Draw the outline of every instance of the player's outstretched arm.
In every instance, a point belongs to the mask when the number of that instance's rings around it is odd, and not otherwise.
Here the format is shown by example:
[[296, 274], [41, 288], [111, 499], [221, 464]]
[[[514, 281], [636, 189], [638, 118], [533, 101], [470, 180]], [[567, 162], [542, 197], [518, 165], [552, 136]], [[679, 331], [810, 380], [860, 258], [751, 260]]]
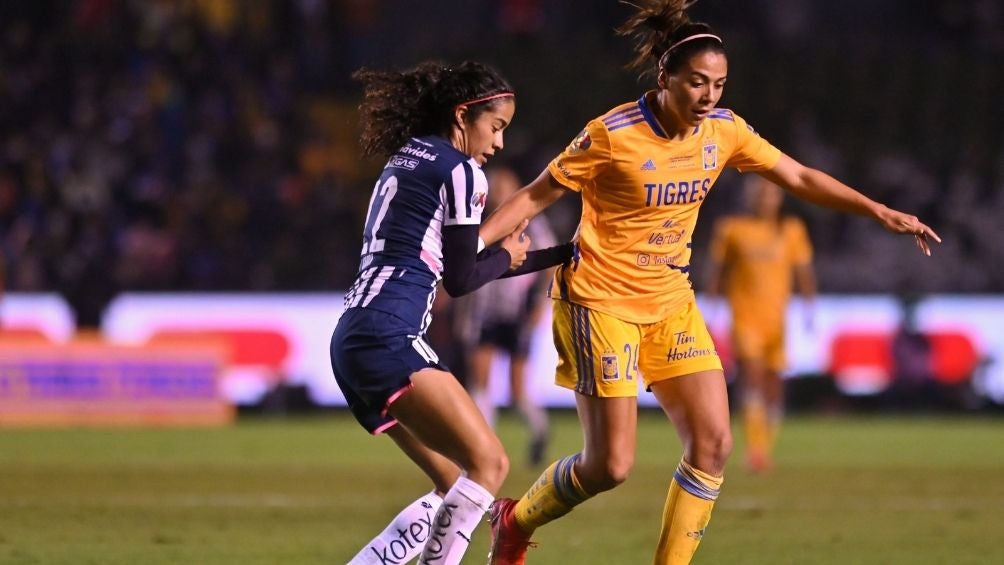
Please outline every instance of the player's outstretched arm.
[[538, 214], [566, 193], [567, 189], [555, 180], [548, 171], [544, 170], [535, 180], [518, 191], [505, 201], [482, 224], [479, 234], [485, 245], [490, 245], [513, 231], [522, 220], [532, 218]]
[[914, 235], [919, 249], [927, 255], [931, 254], [928, 238], [940, 242], [940, 237], [928, 226], [920, 221], [916, 216], [892, 209], [867, 197], [823, 172], [803, 165], [786, 155], [782, 154], [780, 161], [771, 169], [760, 174], [800, 198], [824, 207], [856, 214], [872, 218], [889, 231], [894, 233]]

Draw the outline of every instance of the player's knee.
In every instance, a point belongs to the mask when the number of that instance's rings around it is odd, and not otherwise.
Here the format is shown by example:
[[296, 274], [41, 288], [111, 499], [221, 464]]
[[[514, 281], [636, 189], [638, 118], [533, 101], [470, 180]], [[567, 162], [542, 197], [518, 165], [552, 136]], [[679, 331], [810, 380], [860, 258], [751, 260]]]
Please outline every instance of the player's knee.
[[473, 460], [470, 466], [467, 470], [469, 475], [478, 477], [478, 482], [493, 493], [498, 491], [505, 479], [509, 471], [510, 465], [509, 459], [502, 445], [498, 444], [482, 450]]
[[579, 478], [583, 486], [588, 492], [595, 493], [613, 489], [626, 481], [633, 468], [634, 462], [633, 456], [609, 457], [598, 464], [585, 466]]
[[729, 428], [725, 427], [720, 429], [712, 430], [706, 433], [699, 434], [695, 439], [691, 450], [690, 462], [699, 468], [716, 475], [721, 474], [733, 447], [733, 438]]

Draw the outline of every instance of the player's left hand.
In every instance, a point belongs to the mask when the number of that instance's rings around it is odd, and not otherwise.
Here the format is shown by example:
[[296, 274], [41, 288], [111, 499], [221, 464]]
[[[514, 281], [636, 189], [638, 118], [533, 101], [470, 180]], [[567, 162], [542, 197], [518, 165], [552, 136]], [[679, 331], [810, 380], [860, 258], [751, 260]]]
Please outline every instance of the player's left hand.
[[907, 234], [914, 235], [918, 247], [925, 255], [930, 256], [931, 252], [929, 238], [940, 243], [941, 239], [930, 227], [923, 223], [915, 216], [887, 208], [884, 214], [880, 215], [880, 221], [886, 229], [894, 233]]

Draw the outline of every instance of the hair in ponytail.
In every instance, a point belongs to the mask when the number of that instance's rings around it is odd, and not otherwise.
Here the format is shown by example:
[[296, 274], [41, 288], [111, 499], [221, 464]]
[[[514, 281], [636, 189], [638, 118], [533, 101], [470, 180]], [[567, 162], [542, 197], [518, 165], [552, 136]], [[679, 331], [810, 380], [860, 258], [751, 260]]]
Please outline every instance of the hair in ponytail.
[[691, 21], [686, 11], [698, 0], [635, 0], [635, 2], [625, 2], [635, 7], [638, 11], [616, 30], [619, 35], [635, 38], [635, 56], [626, 68], [639, 71], [642, 76], [662, 70], [671, 73], [679, 69], [680, 65], [694, 55], [707, 50], [724, 53], [724, 46], [721, 40], [707, 24]]
[[437, 134], [444, 135], [448, 132], [457, 106], [468, 105], [467, 121], [474, 121], [480, 113], [499, 103], [502, 98], [512, 96], [513, 90], [507, 80], [493, 68], [478, 62], [467, 61], [453, 68], [439, 62], [426, 61], [404, 72], [376, 70], [362, 68], [351, 76], [364, 84], [364, 98], [359, 108], [362, 132], [360, 141], [365, 155], [390, 155], [398, 149], [411, 137]]

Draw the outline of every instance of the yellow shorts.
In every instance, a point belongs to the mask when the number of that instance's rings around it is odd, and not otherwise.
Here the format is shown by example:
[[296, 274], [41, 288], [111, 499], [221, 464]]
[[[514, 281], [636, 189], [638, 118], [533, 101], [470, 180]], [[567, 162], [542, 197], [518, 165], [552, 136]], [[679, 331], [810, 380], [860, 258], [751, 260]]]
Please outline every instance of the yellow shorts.
[[777, 372], [782, 372], [786, 367], [786, 361], [784, 337], [784, 328], [778, 326], [766, 327], [750, 322], [736, 321], [733, 326], [732, 337], [733, 356], [737, 361], [758, 360], [768, 369]]
[[556, 374], [556, 384], [584, 395], [600, 397], [637, 397], [640, 379], [647, 390], [654, 382], [706, 370], [722, 370], [722, 365], [704, 321], [693, 300], [678, 313], [653, 324], [637, 324], [623, 321], [613, 316], [556, 299], [553, 303], [553, 336], [559, 359]]

